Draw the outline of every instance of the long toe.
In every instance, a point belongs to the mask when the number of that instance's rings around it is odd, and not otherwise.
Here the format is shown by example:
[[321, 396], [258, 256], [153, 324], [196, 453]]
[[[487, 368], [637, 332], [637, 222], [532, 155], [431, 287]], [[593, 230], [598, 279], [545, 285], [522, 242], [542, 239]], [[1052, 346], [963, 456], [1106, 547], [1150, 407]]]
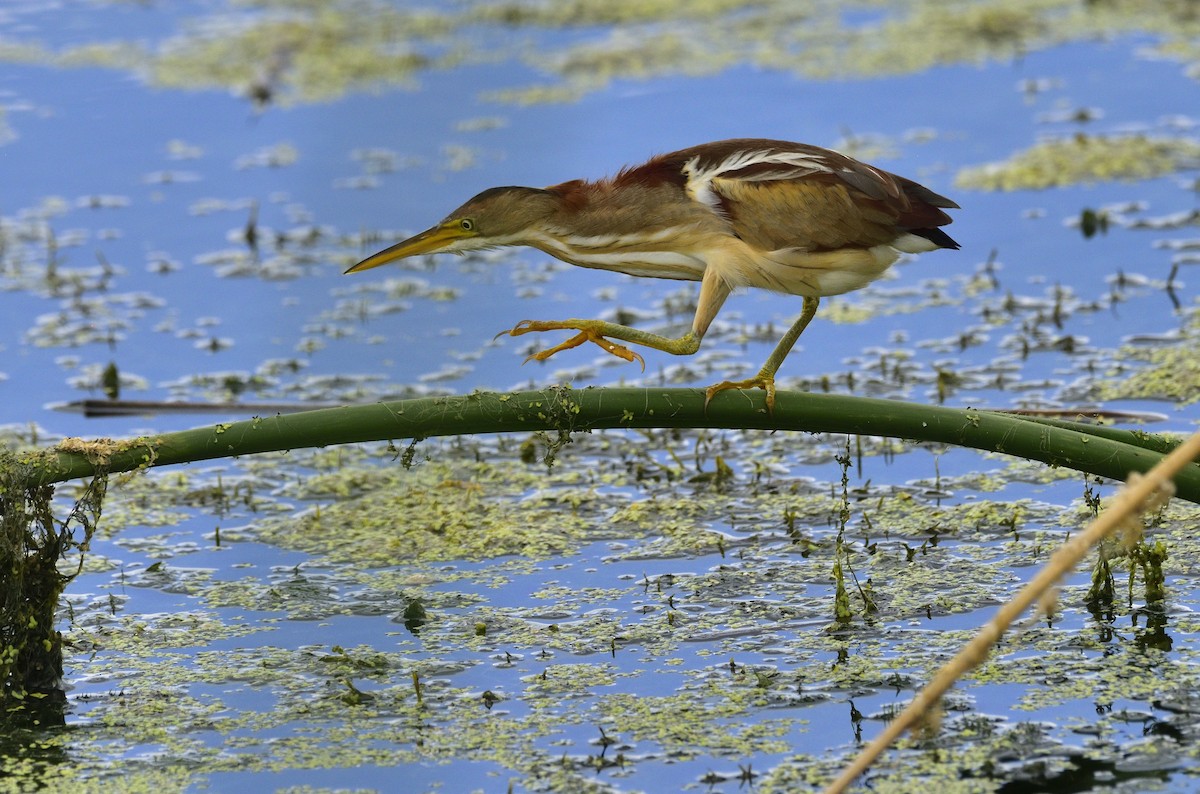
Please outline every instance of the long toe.
[[526, 320], [522, 320], [510, 329], [501, 332], [496, 336], [505, 335], [516, 337], [529, 333], [553, 330], [562, 330], [564, 326], [560, 323], [555, 323], [544, 321]]
[[603, 336], [602, 332], [592, 327], [592, 321], [537, 321], [525, 320], [518, 323], [511, 329], [497, 335], [509, 335], [515, 337], [534, 332], [565, 330], [575, 330], [579, 332], [561, 343], [550, 348], [530, 354], [524, 361], [544, 361], [561, 351], [577, 347], [587, 342], [592, 342], [608, 353], [628, 362], [638, 362], [645, 372], [645, 362], [642, 356], [626, 347], [610, 340]]
[[583, 333], [588, 339], [608, 353], [631, 363], [636, 361], [640, 364], [643, 372], [645, 371], [645, 362], [643, 357], [639, 354], [622, 345], [616, 343], [594, 332], [585, 330]]
[[775, 384], [773, 376], [766, 376], [760, 373], [754, 377], [739, 381], [724, 381], [713, 385], [707, 388], [705, 394], [705, 409], [717, 393], [728, 390], [739, 390], [757, 388], [764, 390], [766, 394], [765, 402], [768, 413], [772, 415], [775, 403]]
[[523, 363], [526, 363], [531, 360], [544, 361], [559, 352], [579, 346], [591, 339], [586, 332], [581, 332], [567, 340], [553, 347], [530, 354]]

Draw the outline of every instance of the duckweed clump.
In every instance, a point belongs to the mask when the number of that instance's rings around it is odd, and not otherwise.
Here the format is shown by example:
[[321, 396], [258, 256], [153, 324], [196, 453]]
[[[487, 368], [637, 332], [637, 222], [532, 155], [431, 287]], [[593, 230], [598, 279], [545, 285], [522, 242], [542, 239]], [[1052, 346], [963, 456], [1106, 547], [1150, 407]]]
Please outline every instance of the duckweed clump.
[[[1200, 340], [1200, 310], [1192, 309], [1177, 339], [1132, 343], [1122, 346], [1113, 357], [1112, 372], [1114, 376], [1095, 382], [1096, 398], [1104, 401], [1145, 399], [1163, 401], [1180, 405], [1191, 405], [1200, 400], [1200, 358], [1196, 353]], [[1129, 362], [1138, 362], [1132, 368]]]
[[[159, 86], [194, 89], [223, 88], [239, 93], [258, 106], [323, 101], [382, 86], [412, 87], [424, 72], [507, 59], [525, 61], [547, 76], [542, 82], [490, 91], [487, 98], [521, 105], [573, 101], [616, 80], [714, 72], [740, 64], [794, 72], [818, 78], [910, 73], [940, 65], [1012, 60], [1054, 45], [1140, 31], [1159, 37], [1147, 50], [1185, 63], [1189, 73], [1200, 74], [1194, 42], [1199, 25], [1186, 3], [1079, 3], [1074, 0], [987, 0], [951, 6], [926, 0], [835, 2], [831, 0], [715, 0], [711, 2], [603, 2], [596, 0], [556, 3], [522, 0], [465, 3], [448, 10], [400, 9], [376, 0], [299, 3], [289, 0], [258, 0], [251, 13], [224, 8], [190, 21], [181, 31], [158, 42], [90, 41], [54, 53], [37, 43], [10, 41], [0, 44], [0, 61], [50, 64], [72, 68], [95, 66], [137, 72]], [[564, 29], [591, 33], [536, 46], [527, 46], [529, 37]]]
[[1200, 164], [1200, 143], [1185, 138], [1165, 138], [1142, 135], [1087, 135], [1082, 133], [1070, 137], [1045, 141], [1015, 155], [1009, 161], [964, 169], [959, 174], [955, 183], [962, 188], [1006, 191], [1047, 188], [1112, 180], [1141, 180], [1165, 175]]

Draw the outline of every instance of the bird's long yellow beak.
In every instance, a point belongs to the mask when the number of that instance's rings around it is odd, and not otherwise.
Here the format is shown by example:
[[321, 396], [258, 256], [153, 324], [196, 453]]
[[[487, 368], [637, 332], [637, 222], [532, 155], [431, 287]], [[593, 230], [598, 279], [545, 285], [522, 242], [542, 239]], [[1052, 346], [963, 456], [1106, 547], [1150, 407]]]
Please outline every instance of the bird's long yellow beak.
[[404, 258], [422, 254], [434, 253], [443, 250], [466, 235], [458, 225], [441, 224], [433, 227], [370, 256], [347, 269], [344, 274], [356, 273], [370, 269]]

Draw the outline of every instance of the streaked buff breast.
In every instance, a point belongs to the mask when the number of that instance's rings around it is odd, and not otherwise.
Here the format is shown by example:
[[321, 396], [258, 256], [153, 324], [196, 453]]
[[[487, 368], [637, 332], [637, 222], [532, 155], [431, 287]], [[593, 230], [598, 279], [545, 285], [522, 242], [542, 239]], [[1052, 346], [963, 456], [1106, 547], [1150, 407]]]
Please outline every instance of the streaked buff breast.
[[[691, 237], [681, 236], [677, 230], [662, 230], [639, 235], [597, 235], [593, 237], [536, 235], [528, 244], [573, 265], [625, 273], [633, 276], [683, 280], [701, 280], [707, 269], [714, 269], [731, 288], [756, 287], [788, 294], [817, 297], [841, 294], [858, 289], [879, 278], [899, 258], [900, 250], [888, 244], [823, 251], [810, 251], [793, 247], [763, 251], [730, 234], [702, 233]], [[893, 242], [901, 244], [913, 235], [902, 235]]]
[[599, 235], [584, 237], [571, 235], [555, 236], [540, 234], [534, 236], [526, 243], [557, 258], [577, 266], [620, 272], [635, 276], [682, 280], [701, 280], [706, 266], [702, 248], [697, 248], [694, 240], [690, 245], [682, 246], [678, 229], [661, 229], [633, 235]]

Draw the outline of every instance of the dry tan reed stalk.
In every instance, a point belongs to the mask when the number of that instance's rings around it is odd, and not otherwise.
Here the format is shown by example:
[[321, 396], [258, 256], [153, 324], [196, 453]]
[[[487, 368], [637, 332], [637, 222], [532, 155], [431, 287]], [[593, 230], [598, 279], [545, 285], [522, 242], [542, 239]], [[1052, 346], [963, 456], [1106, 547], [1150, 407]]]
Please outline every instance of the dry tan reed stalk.
[[1200, 433], [1195, 433], [1143, 476], [1133, 474], [1105, 510], [1087, 527], [1056, 550], [1043, 568], [1012, 600], [1001, 607], [991, 621], [949, 662], [943, 666], [929, 683], [860, 753], [825, 790], [825, 794], [837, 794], [844, 791], [860, 775], [905, 731], [921, 723], [934, 714], [941, 697], [960, 677], [982, 662], [1010, 625], [1036, 603], [1046, 603], [1057, 583], [1099, 542], [1164, 501], [1173, 493], [1172, 478], [1185, 467], [1200, 458]]

